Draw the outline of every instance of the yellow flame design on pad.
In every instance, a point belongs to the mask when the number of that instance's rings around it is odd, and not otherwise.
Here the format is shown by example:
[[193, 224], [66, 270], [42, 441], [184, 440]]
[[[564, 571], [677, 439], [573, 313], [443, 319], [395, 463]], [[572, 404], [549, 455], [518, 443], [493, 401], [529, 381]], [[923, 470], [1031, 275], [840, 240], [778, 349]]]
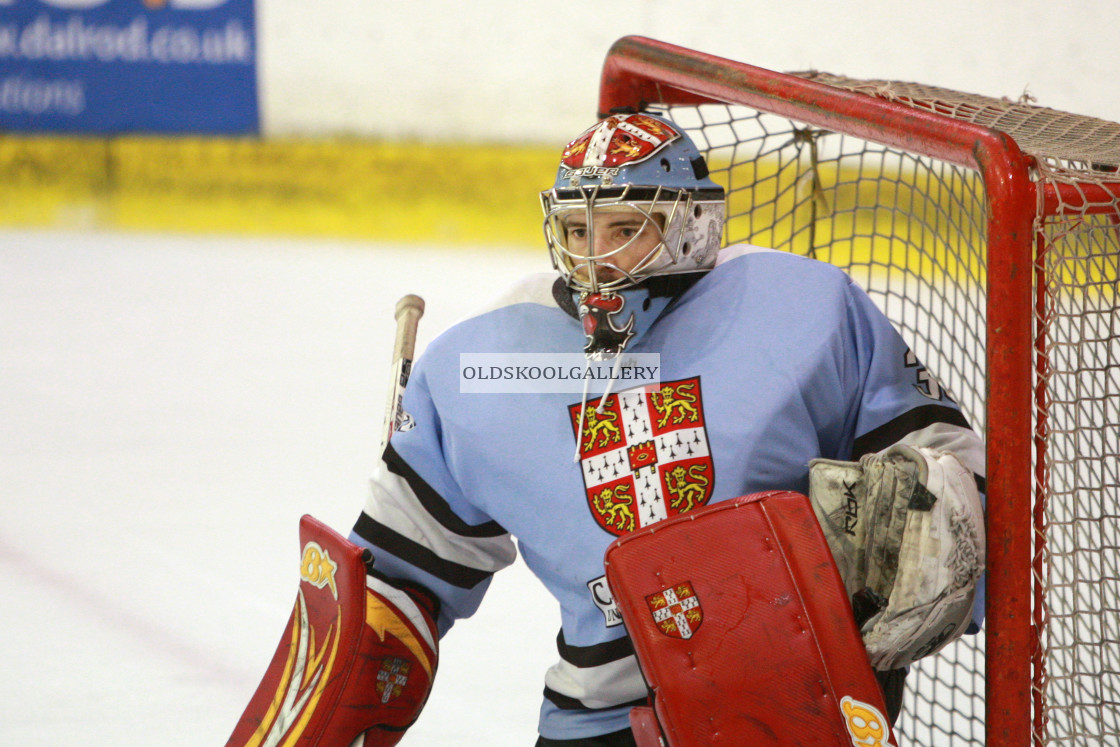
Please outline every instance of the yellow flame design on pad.
[[387, 634], [392, 635], [408, 648], [431, 679], [433, 675], [432, 663], [424, 646], [415, 636], [410, 628], [397, 614], [396, 610], [387, 605], [375, 594], [366, 594], [366, 622], [383, 642]]
[[334, 665], [339, 643], [339, 629], [341, 622], [341, 608], [339, 608], [334, 624], [328, 627], [323, 644], [316, 650], [315, 634], [309, 623], [304, 595], [301, 588], [297, 599], [289, 654], [275, 694], [264, 717], [246, 747], [290, 747], [299, 739], [314, 713]]

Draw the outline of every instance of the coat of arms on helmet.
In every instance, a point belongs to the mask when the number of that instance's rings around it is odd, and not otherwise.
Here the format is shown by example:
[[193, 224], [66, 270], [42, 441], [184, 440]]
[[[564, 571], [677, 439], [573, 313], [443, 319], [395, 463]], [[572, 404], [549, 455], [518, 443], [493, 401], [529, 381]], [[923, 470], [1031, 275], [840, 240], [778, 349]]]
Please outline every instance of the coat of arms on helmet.
[[562, 164], [571, 169], [581, 169], [589, 167], [615, 168], [624, 165], [641, 162], [681, 135], [677, 130], [665, 122], [643, 114], [623, 114], [607, 118], [585, 132], [567, 146], [562, 155]]
[[610, 534], [621, 535], [675, 515], [682, 514], [706, 504], [712, 495], [715, 475], [706, 432], [699, 377], [685, 379], [630, 389], [607, 397], [600, 410], [601, 398], [588, 401], [581, 417], [581, 402], [568, 407], [577, 440], [588, 506], [599, 525]]
[[703, 616], [700, 601], [690, 582], [686, 581], [646, 597], [654, 622], [662, 633], [671, 637], [689, 639], [701, 627]]

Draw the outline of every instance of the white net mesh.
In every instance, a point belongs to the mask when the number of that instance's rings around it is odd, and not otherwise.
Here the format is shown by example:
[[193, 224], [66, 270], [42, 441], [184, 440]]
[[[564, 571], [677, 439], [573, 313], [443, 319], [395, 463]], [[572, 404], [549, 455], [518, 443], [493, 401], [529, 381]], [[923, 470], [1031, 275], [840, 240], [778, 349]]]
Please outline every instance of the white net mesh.
[[1036, 430], [1040, 442], [1036, 490], [1042, 501], [1037, 517], [1037, 550], [1043, 561], [1038, 570], [1040, 635], [1045, 667], [1036, 674], [1045, 705], [1042, 724], [1050, 745], [1110, 745], [1120, 743], [1120, 480], [1117, 455], [1120, 448], [1120, 320], [1117, 313], [1116, 283], [1120, 277], [1120, 244], [1118, 240], [1119, 207], [1113, 204], [1105, 214], [1071, 214], [1042, 221], [1045, 246], [1038, 259], [1038, 375], [1041, 395], [1036, 410]]
[[[1034, 177], [1053, 186], [1059, 198], [1048, 206], [1039, 198], [1036, 283], [1036, 407], [1032, 421], [1036, 436], [1035, 607], [1020, 612], [1038, 619], [1041, 648], [1035, 671], [1036, 745], [1120, 745], [1120, 416], [1120, 322], [1116, 294], [1120, 271], [1120, 204], [1092, 186], [1115, 180], [1120, 157], [1120, 125], [1030, 105], [898, 82], [853, 80], [820, 73], [804, 73], [803, 77], [1006, 131], [1035, 162]], [[988, 388], [986, 339], [988, 200], [980, 175], [970, 170], [739, 106], [672, 107], [669, 113], [706, 152], [714, 178], [728, 189], [727, 243], [747, 242], [812, 256], [844, 267], [871, 295], [962, 408], [972, 425], [982, 434], [990, 416], [985, 402]], [[985, 636], [966, 637], [912, 669], [899, 728], [903, 745], [984, 745]]]
[[825, 84], [875, 96], [1010, 134], [1023, 151], [1036, 157], [1046, 179], [1063, 174], [1074, 180], [1097, 182], [1109, 177], [1094, 170], [1092, 164], [1108, 164], [1113, 172], [1120, 161], [1120, 124], [1090, 117], [1063, 112], [1031, 104], [1026, 95], [1016, 102], [919, 84], [895, 81], [859, 80], [818, 72], [804, 72], [796, 75]]

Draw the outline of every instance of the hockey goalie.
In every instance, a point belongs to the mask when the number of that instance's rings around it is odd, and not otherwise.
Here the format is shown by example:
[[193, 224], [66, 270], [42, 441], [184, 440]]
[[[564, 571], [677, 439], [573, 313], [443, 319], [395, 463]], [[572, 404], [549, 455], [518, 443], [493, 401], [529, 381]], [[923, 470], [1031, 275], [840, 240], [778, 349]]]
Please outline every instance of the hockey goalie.
[[[532, 276], [433, 340], [416, 362], [402, 398], [392, 397], [396, 428], [374, 470], [369, 499], [347, 539], [305, 522], [301, 586], [289, 627], [264, 680], [237, 727], [229, 747], [389, 745], [402, 738], [425, 704], [437, 668], [437, 646], [454, 645], [454, 626], [479, 608], [493, 575], [521, 556], [559, 605], [558, 661], [545, 673], [537, 747], [631, 747], [639, 737], [673, 745], [724, 744], [887, 745], [908, 663], [937, 650], [978, 620], [974, 601], [983, 562], [983, 518], [976, 478], [984, 475], [984, 448], [960, 411], [866, 294], [843, 271], [822, 262], [748, 245], [721, 247], [726, 197], [690, 137], [670, 119], [650, 112], [617, 112], [596, 123], [564, 148], [553, 184], [540, 195], [553, 271]], [[473, 352], [507, 356], [574, 355], [578, 364], [610, 363], [605, 381], [479, 395], [463, 390], [460, 360]], [[633, 353], [659, 354], [658, 383], [635, 386], [626, 363]], [[463, 735], [463, 744], [485, 744], [487, 735]], [[515, 620], [497, 635], [517, 635]]]

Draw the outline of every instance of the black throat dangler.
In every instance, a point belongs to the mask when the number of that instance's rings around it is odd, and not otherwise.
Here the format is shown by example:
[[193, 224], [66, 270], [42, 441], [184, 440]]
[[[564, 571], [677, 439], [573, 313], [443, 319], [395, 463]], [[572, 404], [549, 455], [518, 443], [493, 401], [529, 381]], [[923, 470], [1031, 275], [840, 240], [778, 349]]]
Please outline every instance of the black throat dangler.
[[621, 319], [621, 313], [626, 302], [622, 295], [613, 293], [598, 293], [582, 292], [579, 299], [578, 312], [586, 337], [584, 352], [590, 360], [603, 360], [618, 356], [634, 335], [635, 318], [633, 312], [622, 326], [616, 325], [616, 318]]

